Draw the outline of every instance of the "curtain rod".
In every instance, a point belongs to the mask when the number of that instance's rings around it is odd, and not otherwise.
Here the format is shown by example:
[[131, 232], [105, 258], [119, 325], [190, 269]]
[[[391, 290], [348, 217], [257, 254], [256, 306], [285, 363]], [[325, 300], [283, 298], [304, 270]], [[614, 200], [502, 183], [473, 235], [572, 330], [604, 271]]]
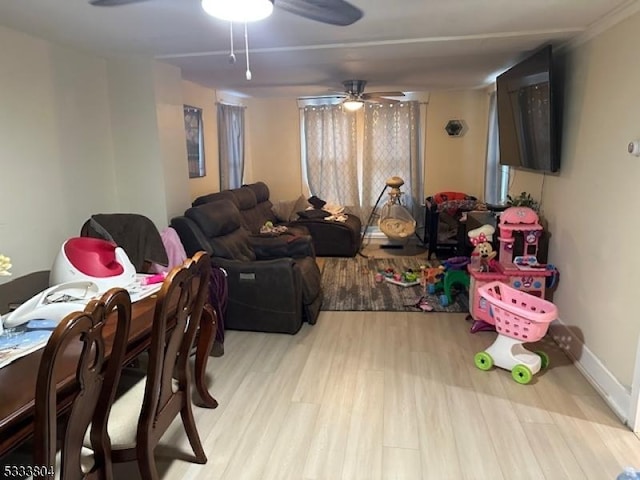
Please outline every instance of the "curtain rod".
[[239, 107], [243, 108], [247, 108], [247, 106], [245, 105], [232, 103], [228, 102], [220, 101], [216, 101], [216, 105], [223, 105]]
[[[342, 103], [339, 102], [337, 103], [313, 104], [299, 106], [297, 107], [301, 110], [310, 107], [321, 107], [334, 106], [338, 106]], [[418, 101], [416, 102], [420, 105], [428, 105], [429, 103], [430, 102]], [[412, 101], [414, 100], [408, 100], [404, 101], [399, 101], [402, 103], [407, 103]]]

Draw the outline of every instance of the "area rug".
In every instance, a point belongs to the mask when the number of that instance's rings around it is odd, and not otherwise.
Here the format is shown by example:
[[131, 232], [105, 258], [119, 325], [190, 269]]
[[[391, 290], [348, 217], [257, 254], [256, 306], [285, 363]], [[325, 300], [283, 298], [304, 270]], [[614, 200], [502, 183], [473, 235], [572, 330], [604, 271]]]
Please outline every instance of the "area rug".
[[421, 265], [430, 266], [437, 266], [435, 261], [429, 262], [423, 257], [368, 258], [357, 256], [353, 258], [325, 258], [322, 271], [322, 282], [324, 293], [322, 310], [331, 311], [422, 311], [417, 305], [420, 298], [424, 296], [428, 304], [437, 312], [468, 312], [468, 295], [466, 291], [453, 291], [453, 304], [442, 306], [437, 295], [425, 295], [424, 288], [419, 285], [408, 287], [396, 285], [386, 281], [376, 282], [375, 274], [391, 267], [396, 271], [419, 270]]

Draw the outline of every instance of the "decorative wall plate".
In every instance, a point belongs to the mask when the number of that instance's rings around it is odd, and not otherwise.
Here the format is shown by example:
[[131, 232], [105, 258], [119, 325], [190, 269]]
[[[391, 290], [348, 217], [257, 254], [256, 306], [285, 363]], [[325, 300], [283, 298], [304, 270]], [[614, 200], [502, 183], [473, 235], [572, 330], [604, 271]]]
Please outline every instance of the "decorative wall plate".
[[457, 119], [449, 120], [445, 127], [445, 130], [449, 136], [456, 137], [463, 136], [467, 129], [466, 123], [462, 120]]

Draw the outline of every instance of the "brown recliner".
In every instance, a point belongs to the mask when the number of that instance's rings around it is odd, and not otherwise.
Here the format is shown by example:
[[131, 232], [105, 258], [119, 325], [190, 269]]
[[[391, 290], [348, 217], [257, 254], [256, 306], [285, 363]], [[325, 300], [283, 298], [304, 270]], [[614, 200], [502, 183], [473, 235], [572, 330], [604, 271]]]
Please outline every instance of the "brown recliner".
[[304, 321], [315, 324], [323, 298], [320, 271], [316, 263], [313, 248], [308, 236], [285, 235], [277, 237], [253, 235], [244, 227], [239, 210], [231, 200], [224, 199], [198, 205], [187, 210], [184, 216], [173, 218], [170, 225], [178, 232], [188, 256], [200, 250], [207, 251], [211, 256], [213, 265], [223, 268], [227, 272], [228, 298], [225, 328], [296, 334]]

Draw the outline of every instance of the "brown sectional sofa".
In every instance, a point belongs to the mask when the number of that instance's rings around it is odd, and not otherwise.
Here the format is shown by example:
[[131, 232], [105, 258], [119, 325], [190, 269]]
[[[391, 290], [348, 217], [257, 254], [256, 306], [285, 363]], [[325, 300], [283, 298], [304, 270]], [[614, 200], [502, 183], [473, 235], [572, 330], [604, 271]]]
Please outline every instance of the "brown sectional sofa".
[[270, 200], [270, 192], [268, 186], [263, 182], [257, 182], [239, 188], [210, 194], [196, 198], [192, 205], [196, 206], [222, 199], [228, 199], [235, 203], [240, 211], [244, 227], [253, 234], [258, 234], [262, 226], [268, 221], [276, 225], [286, 225], [293, 234], [301, 235], [310, 234], [311, 236], [316, 256], [352, 257], [356, 255], [360, 249], [361, 235], [361, 220], [357, 216], [349, 214], [345, 222], [331, 221], [325, 220], [323, 216], [315, 216], [307, 218], [300, 218], [291, 222], [280, 222], [273, 211], [273, 204]]
[[171, 225], [177, 232], [188, 255], [203, 250], [211, 255], [212, 265], [224, 269], [227, 275], [228, 293], [227, 309], [224, 320], [224, 328], [295, 334], [304, 321], [314, 325], [319, 313], [323, 297], [320, 271], [316, 262], [310, 237], [298, 235], [267, 236], [263, 235], [252, 235], [245, 226], [239, 210], [234, 202], [227, 198], [221, 198], [188, 209], [183, 216], [176, 217], [171, 220]]

